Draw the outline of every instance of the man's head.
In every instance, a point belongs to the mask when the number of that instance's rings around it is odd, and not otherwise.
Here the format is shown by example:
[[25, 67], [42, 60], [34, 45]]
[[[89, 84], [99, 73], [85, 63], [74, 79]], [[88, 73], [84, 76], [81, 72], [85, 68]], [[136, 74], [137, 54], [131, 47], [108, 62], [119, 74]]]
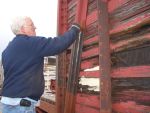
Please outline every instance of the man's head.
[[35, 31], [36, 27], [35, 27], [33, 22], [30, 17], [17, 17], [13, 19], [11, 27], [12, 32], [16, 35], [19, 34], [24, 34], [30, 36], [36, 36], [36, 32]]

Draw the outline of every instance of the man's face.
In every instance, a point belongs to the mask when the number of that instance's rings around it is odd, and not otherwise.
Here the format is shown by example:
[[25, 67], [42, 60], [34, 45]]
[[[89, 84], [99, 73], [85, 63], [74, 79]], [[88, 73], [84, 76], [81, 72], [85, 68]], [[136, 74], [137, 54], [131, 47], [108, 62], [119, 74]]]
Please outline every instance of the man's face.
[[35, 33], [36, 26], [35, 28], [34, 24], [30, 18], [26, 18], [25, 21], [25, 23], [22, 28], [22, 32], [25, 34], [29, 36], [36, 36], [36, 31]]

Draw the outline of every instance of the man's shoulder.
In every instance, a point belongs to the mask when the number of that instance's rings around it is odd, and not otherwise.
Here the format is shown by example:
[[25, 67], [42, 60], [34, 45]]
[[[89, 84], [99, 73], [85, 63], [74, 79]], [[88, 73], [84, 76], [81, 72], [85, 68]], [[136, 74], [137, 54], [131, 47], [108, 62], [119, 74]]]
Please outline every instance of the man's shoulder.
[[29, 39], [32, 40], [40, 40], [45, 39], [45, 37], [39, 36], [30, 36]]

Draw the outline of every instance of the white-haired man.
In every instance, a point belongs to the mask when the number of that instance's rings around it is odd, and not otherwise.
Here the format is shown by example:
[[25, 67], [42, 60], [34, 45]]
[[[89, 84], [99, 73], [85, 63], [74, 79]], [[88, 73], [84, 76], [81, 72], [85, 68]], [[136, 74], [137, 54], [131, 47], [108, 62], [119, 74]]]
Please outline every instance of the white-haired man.
[[53, 38], [47, 38], [39, 36], [36, 36], [35, 28], [36, 30], [36, 28], [31, 18], [29, 17], [19, 17], [15, 18], [11, 26], [12, 32], [16, 35], [3, 52], [2, 55], [2, 62], [4, 69], [4, 79], [2, 93], [2, 97], [1, 101], [3, 108], [2, 113], [25, 113], [29, 112], [31, 113], [35, 113], [35, 105], [40, 98], [43, 93], [44, 89], [43, 63], [44, 57], [47, 56], [57, 55], [65, 50], [75, 41], [79, 34], [80, 30], [80, 26], [77, 24], [73, 24], [69, 30], [61, 36], [60, 36]]

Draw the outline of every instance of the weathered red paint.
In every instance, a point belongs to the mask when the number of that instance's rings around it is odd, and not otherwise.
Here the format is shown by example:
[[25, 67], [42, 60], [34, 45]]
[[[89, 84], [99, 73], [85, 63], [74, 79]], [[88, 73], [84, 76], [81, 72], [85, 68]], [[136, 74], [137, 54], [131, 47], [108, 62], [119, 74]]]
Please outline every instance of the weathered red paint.
[[101, 75], [99, 80], [100, 90], [100, 113], [112, 113], [111, 90], [111, 80], [110, 73], [111, 65], [110, 50], [110, 46], [109, 39], [110, 41], [109, 34], [109, 24], [108, 7], [108, 3], [106, 1], [102, 0], [97, 0], [98, 18], [98, 27], [99, 45], [99, 67], [100, 65], [99, 71], [100, 75]]
[[124, 49], [136, 47], [139, 45], [144, 44], [142, 43], [146, 42], [150, 40], [150, 33], [146, 34], [143, 34], [145, 35], [131, 37], [130, 39], [126, 39], [126, 40], [119, 41], [116, 43], [110, 43], [110, 46], [111, 52], [116, 52], [124, 50]]
[[[132, 90], [134, 91], [130, 90], [124, 90], [126, 91], [121, 91], [117, 93], [118, 95], [119, 96], [115, 98], [118, 98], [123, 101], [130, 100], [134, 100], [135, 101], [136, 99], [137, 103], [139, 101], [146, 102], [150, 102], [150, 97], [149, 99], [150, 92], [145, 90], [146, 91], [138, 91], [134, 90], [136, 91]], [[140, 103], [139, 104], [140, 106]]]
[[99, 74], [99, 70], [96, 71], [82, 71], [80, 72], [80, 76], [89, 77], [93, 77], [97, 78], [102, 75]]
[[100, 59], [97, 57], [90, 59], [87, 61], [88, 60], [82, 61], [81, 66], [81, 70], [83, 70], [87, 69], [92, 68], [99, 65], [98, 60]]
[[[82, 34], [79, 34], [79, 36], [77, 40], [73, 45], [72, 54], [70, 69], [69, 71], [67, 84], [66, 89], [65, 99], [64, 112], [61, 113], [71, 113], [75, 112], [76, 99], [77, 89], [78, 86], [77, 85], [79, 72], [80, 70], [80, 63], [81, 55], [80, 57], [82, 47], [82, 43], [81, 43], [83, 39]], [[83, 27], [85, 26], [86, 15], [87, 11], [88, 0], [78, 0], [76, 5], [76, 9], [75, 22], [80, 24], [82, 28]], [[84, 7], [84, 11], [83, 9], [82, 7]]]
[[115, 112], [122, 113], [149, 113], [150, 111], [150, 107], [148, 106], [139, 105], [133, 101], [129, 101], [125, 102], [119, 102], [112, 105], [114, 109]]
[[[140, 44], [146, 41], [150, 40], [150, 35], [148, 32], [147, 34], [140, 36], [136, 36], [136, 38], [132, 37], [134, 39], [129, 39], [121, 41], [119, 41], [116, 43], [110, 43], [110, 48], [113, 53], [114, 51], [117, 52], [121, 50], [126, 46], [130, 44], [131, 44], [130, 47], [133, 47], [138, 45], [138, 42]], [[94, 36], [94, 37], [88, 39], [84, 41], [84, 46], [86, 46], [84, 47], [89, 46], [93, 44], [98, 43], [98, 36]], [[87, 55], [82, 55], [85, 56]], [[84, 54], [86, 54], [85, 52]], [[90, 61], [89, 62], [90, 64]]]
[[135, 67], [131, 66], [133, 67], [125, 67], [114, 69], [112, 70], [111, 75], [112, 77], [119, 78], [134, 77], [150, 77], [150, 66], [133, 66]]
[[76, 101], [77, 104], [82, 104], [84, 106], [88, 106], [92, 108], [93, 107], [99, 109], [100, 105], [99, 107], [99, 98], [100, 100], [99, 95], [94, 95], [82, 94], [78, 93]]
[[[99, 10], [97, 0], [92, 0], [88, 0], [88, 11], [86, 15], [84, 30], [85, 30], [83, 39], [84, 39], [81, 65], [80, 69], [79, 80], [83, 78], [89, 78], [100, 79], [106, 83], [103, 87], [99, 92], [90, 92], [87, 87], [91, 87], [85, 85], [79, 84], [79, 88], [77, 94], [74, 98], [75, 98], [75, 113], [108, 113], [109, 111], [104, 110], [99, 106], [104, 105], [105, 106], [106, 101], [101, 101], [100, 97], [101, 93], [107, 96], [112, 92], [111, 99], [112, 109], [112, 113], [150, 113], [150, 87], [149, 83], [150, 75], [150, 64], [145, 64], [143, 63], [139, 65], [128, 65], [124, 67], [120, 66], [116, 67], [112, 64], [118, 62], [113, 60], [114, 54], [124, 53], [130, 51], [130, 55], [126, 56], [122, 54], [122, 60], [125, 60], [125, 57], [134, 56], [135, 51], [133, 52], [132, 50], [138, 50], [143, 47], [149, 49], [148, 47], [150, 43], [150, 33], [149, 35], [150, 27], [150, 0], [98, 0], [107, 3], [108, 8], [105, 14], [108, 13], [109, 17], [104, 17], [104, 9]], [[78, 15], [75, 19], [76, 12], [76, 8], [78, 0], [59, 0], [58, 27], [58, 33], [61, 34], [67, 30], [67, 29], [73, 22], [78, 21], [82, 18], [82, 14], [76, 14]], [[63, 113], [64, 102], [65, 100], [64, 95], [66, 86], [65, 85], [68, 78], [68, 72], [70, 56], [71, 52], [70, 53], [70, 49], [61, 56], [60, 54], [59, 64], [60, 68], [59, 73], [63, 76], [59, 80], [59, 90], [57, 90], [57, 113]], [[100, 72], [102, 68], [101, 64], [105, 65], [107, 70], [109, 66], [104, 63], [105, 61], [108, 62], [107, 55], [111, 55], [112, 63], [110, 70], [112, 89], [108, 87], [109, 84], [107, 76], [106, 78]], [[106, 37], [110, 37], [108, 41], [110, 41], [110, 49], [108, 50], [102, 51], [106, 46], [104, 42], [106, 39], [102, 37], [103, 35], [99, 37], [100, 32], [109, 35]], [[106, 21], [107, 19], [109, 22], [109, 24], [99, 23], [101, 19]], [[89, 69], [100, 66], [95, 70], [88, 71], [85, 69]], [[109, 27], [108, 34], [103, 29]], [[102, 55], [105, 55], [104, 59], [100, 60]], [[85, 10], [84, 6], [80, 9]], [[150, 55], [144, 53], [141, 55]], [[85, 87], [86, 91], [82, 91]], [[108, 89], [108, 95], [106, 89]], [[140, 54], [143, 49], [141, 49]], [[110, 74], [105, 74], [108, 76]], [[49, 109], [54, 109], [50, 107]], [[150, 56], [147, 56], [148, 59]], [[134, 60], [134, 57], [131, 58]], [[137, 60], [141, 60], [140, 58]], [[81, 90], [81, 86], [83, 89]]]
[[76, 104], [76, 107], [75, 112], [78, 113], [99, 113], [99, 108], [94, 108], [87, 106], [85, 106], [81, 104]]
[[110, 13], [109, 17], [110, 15], [110, 23], [113, 24], [117, 24], [117, 23], [122, 21], [127, 20], [130, 18], [133, 18], [135, 16], [143, 14], [141, 13], [146, 13], [146, 9], [147, 11], [150, 7], [150, 2], [147, 0], [131, 0], [129, 1], [121, 6], [122, 7], [118, 8], [111, 13]]
[[98, 17], [97, 12], [98, 14], [97, 10], [91, 13], [91, 14], [87, 16], [86, 25], [87, 26], [91, 24], [96, 21]]
[[[68, 2], [68, 9], [70, 9], [74, 7], [75, 7], [76, 3], [77, 5], [77, 0], [72, 1], [74, 0], [70, 0], [70, 2]], [[75, 13], [75, 12], [74, 11], [74, 13]]]
[[[133, 77], [150, 77], [150, 66], [136, 66], [132, 67], [125, 67], [114, 69], [111, 71], [111, 76], [114, 78], [125, 78], [130, 77], [128, 78]], [[80, 76], [91, 77], [96, 77], [100, 76], [98, 71], [81, 71], [80, 74]]]
[[95, 36], [91, 38], [84, 41], [84, 46], [87, 46], [93, 43], [98, 42], [98, 36]]
[[95, 48], [93, 48], [82, 53], [82, 57], [83, 59], [95, 56], [99, 55], [98, 54], [99, 48], [97, 47]]
[[110, 35], [113, 35], [118, 33], [125, 32], [131, 30], [133, 30], [140, 27], [141, 25], [146, 24], [150, 22], [150, 18], [149, 20], [150, 16], [150, 13], [148, 13], [143, 15], [142, 15], [128, 21], [123, 23], [121, 23], [117, 26], [116, 26], [112, 29], [110, 31]]
[[66, 18], [67, 20], [67, 14], [66, 10], [67, 4], [67, 0], [60, 0], [60, 2], [58, 2], [58, 9], [59, 7], [58, 11], [59, 10], [58, 14], [58, 18], [60, 18], [61, 18], [61, 20], [59, 19], [58, 22], [58, 33], [61, 34], [65, 32], [67, 28], [67, 23], [66, 25], [67, 21]]
[[126, 3], [131, 0], [109, 0], [108, 3], [108, 8], [109, 12], [111, 12], [118, 8], [119, 7], [121, 7], [121, 5]]
[[[63, 53], [57, 57], [58, 62], [57, 62], [57, 71], [56, 90], [57, 94], [56, 92], [56, 112], [58, 113], [62, 113], [64, 109], [65, 97], [65, 91], [66, 79], [65, 81], [66, 77], [66, 74], [67, 70], [65, 66], [63, 65], [66, 65], [66, 52]], [[58, 3], [58, 34], [60, 35], [64, 33], [67, 29], [68, 25], [67, 27], [67, 20], [68, 16], [67, 18], [68, 14], [67, 9], [68, 4], [67, 0], [60, 0]], [[60, 62], [61, 60], [61, 63], [58, 64], [59, 61]]]

